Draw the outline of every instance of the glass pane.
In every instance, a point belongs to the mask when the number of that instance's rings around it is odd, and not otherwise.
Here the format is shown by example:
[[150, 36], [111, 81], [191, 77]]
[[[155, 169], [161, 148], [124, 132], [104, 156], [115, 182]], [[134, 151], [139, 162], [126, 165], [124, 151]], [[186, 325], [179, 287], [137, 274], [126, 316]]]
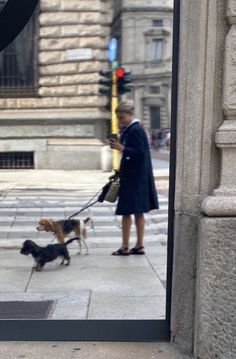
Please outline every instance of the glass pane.
[[161, 19], [157, 20], [153, 20], [152, 24], [154, 28], [155, 27], [162, 27], [163, 25], [163, 20], [159, 20]]
[[162, 59], [163, 47], [163, 40], [159, 39], [153, 39], [152, 42], [152, 59], [155, 60], [160, 60]]
[[[3, 109], [0, 120], [0, 154], [1, 188], [6, 190], [1, 200], [0, 217], [1, 234], [0, 241], [6, 252], [1, 257], [1, 301], [54, 301], [47, 313], [49, 319], [125, 319], [166, 320], [167, 256], [168, 208], [170, 137], [170, 115], [172, 24], [173, 8], [156, 6], [155, 10], [145, 1], [141, 7], [131, 6], [128, 12], [122, 1], [107, 26], [101, 27], [110, 13], [108, 3], [101, 0], [104, 11], [93, 9], [90, 16], [80, 8], [73, 6], [74, 2], [45, 2], [41, 8], [38, 38], [33, 19], [16, 40], [0, 56], [0, 95], [7, 97], [1, 101]], [[96, 202], [98, 194], [113, 173], [112, 168], [114, 152], [110, 148], [106, 132], [107, 121], [111, 130], [111, 112], [106, 110], [106, 103], [112, 99], [99, 94], [99, 71], [116, 66], [107, 60], [107, 39], [113, 36], [113, 31], [118, 35], [117, 63], [131, 70], [131, 82], [126, 83], [130, 90], [112, 100], [112, 104], [127, 100], [134, 101], [134, 111], [127, 111], [129, 128], [119, 119], [117, 134], [125, 149], [119, 152], [119, 160], [127, 161], [126, 174], [132, 179], [127, 186], [123, 203], [131, 202], [131, 206], [142, 197], [146, 207], [122, 213], [116, 210], [118, 202]], [[34, 250], [25, 248], [29, 240], [34, 242], [33, 247], [38, 246], [57, 245], [71, 238], [76, 239], [61, 248], [65, 257], [62, 264], [61, 254], [34, 266]], [[18, 100], [22, 95], [23, 90], [35, 84], [35, 72], [39, 74], [40, 94], [39, 98]], [[127, 146], [123, 134], [135, 126], [142, 137], [140, 142], [135, 133]], [[134, 248], [131, 252], [111, 254], [120, 249], [125, 236], [129, 249]], [[165, 25], [169, 23], [168, 31], [153, 28], [162, 24], [158, 19], [165, 15]], [[160, 207], [150, 205], [157, 191]], [[92, 202], [92, 207], [72, 216]], [[144, 173], [141, 182], [138, 170], [142, 166]], [[144, 144], [145, 162], [142, 157], [143, 149], [138, 147]], [[10, 100], [11, 92], [16, 95], [16, 99]], [[88, 20], [89, 24], [79, 22], [83, 18]], [[149, 171], [146, 177], [146, 159], [148, 163]], [[165, 56], [163, 56], [163, 43], [165, 43]]]

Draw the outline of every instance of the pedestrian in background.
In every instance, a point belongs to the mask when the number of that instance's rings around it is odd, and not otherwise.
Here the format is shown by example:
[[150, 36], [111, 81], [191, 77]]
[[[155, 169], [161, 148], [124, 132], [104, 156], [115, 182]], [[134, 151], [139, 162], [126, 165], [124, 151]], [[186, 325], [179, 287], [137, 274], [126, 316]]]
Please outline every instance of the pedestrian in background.
[[[148, 212], [153, 209], [158, 209], [158, 199], [153, 176], [151, 159], [149, 145], [146, 133], [140, 121], [134, 117], [134, 105], [132, 101], [122, 101], [116, 109], [116, 114], [121, 130], [120, 142], [114, 139], [110, 139], [110, 143], [111, 147], [121, 152], [122, 156], [119, 170], [120, 184], [119, 197], [115, 215], [122, 215], [122, 246], [116, 251], [111, 254], [114, 255], [145, 254], [143, 245], [144, 235], [144, 213]], [[130, 233], [132, 220], [130, 215], [134, 215], [136, 228], [137, 238], [135, 246], [129, 250]]]

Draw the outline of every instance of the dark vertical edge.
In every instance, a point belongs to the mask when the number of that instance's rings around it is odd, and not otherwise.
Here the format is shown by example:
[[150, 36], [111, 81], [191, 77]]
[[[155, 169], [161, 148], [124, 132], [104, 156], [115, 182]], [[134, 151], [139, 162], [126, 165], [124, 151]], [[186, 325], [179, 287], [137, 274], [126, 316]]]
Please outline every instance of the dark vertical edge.
[[175, 213], [174, 209], [175, 197], [175, 185], [176, 163], [176, 149], [177, 127], [178, 96], [178, 79], [179, 57], [179, 40], [180, 18], [180, 0], [174, 0], [173, 23], [173, 34], [172, 57], [172, 78], [171, 101], [171, 133], [170, 156], [170, 163], [169, 192], [169, 199], [168, 222], [168, 233], [167, 256], [167, 281], [166, 304], [166, 319], [170, 329], [171, 313], [172, 280], [173, 263], [174, 241], [174, 227]]

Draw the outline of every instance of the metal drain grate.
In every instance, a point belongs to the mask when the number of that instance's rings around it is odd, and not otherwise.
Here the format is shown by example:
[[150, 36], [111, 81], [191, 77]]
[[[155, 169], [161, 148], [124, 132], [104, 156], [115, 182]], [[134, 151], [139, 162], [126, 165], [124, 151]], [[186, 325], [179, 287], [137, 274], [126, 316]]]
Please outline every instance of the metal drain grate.
[[36, 301], [32, 302], [20, 301], [10, 301], [6, 302], [0, 302], [0, 320], [7, 319], [46, 319], [49, 314], [49, 312], [53, 303], [53, 301]]

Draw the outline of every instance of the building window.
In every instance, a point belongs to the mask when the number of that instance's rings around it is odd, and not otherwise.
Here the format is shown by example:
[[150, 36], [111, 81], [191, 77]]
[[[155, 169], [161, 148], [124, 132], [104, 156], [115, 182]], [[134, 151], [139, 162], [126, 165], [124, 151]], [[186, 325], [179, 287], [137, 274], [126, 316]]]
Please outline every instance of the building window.
[[34, 168], [34, 153], [32, 152], [0, 152], [0, 169], [10, 169], [27, 168], [31, 169]]
[[160, 86], [150, 86], [149, 89], [150, 94], [160, 94]]
[[150, 109], [150, 121], [151, 129], [160, 129], [161, 127], [160, 109], [160, 107], [155, 106], [151, 106]]
[[151, 59], [154, 60], [162, 60], [163, 54], [163, 40], [161, 39], [152, 39], [152, 55]]
[[[37, 11], [36, 11], [23, 30], [9, 46], [0, 53], [0, 97], [17, 97], [32, 96], [36, 94], [36, 85], [37, 81], [36, 74], [36, 48], [37, 40], [36, 36], [37, 16]], [[6, 3], [6, 0], [4, 2], [0, 1], [0, 11]]]
[[163, 20], [159, 19], [154, 20], [152, 22], [152, 26], [155, 27], [163, 27]]

